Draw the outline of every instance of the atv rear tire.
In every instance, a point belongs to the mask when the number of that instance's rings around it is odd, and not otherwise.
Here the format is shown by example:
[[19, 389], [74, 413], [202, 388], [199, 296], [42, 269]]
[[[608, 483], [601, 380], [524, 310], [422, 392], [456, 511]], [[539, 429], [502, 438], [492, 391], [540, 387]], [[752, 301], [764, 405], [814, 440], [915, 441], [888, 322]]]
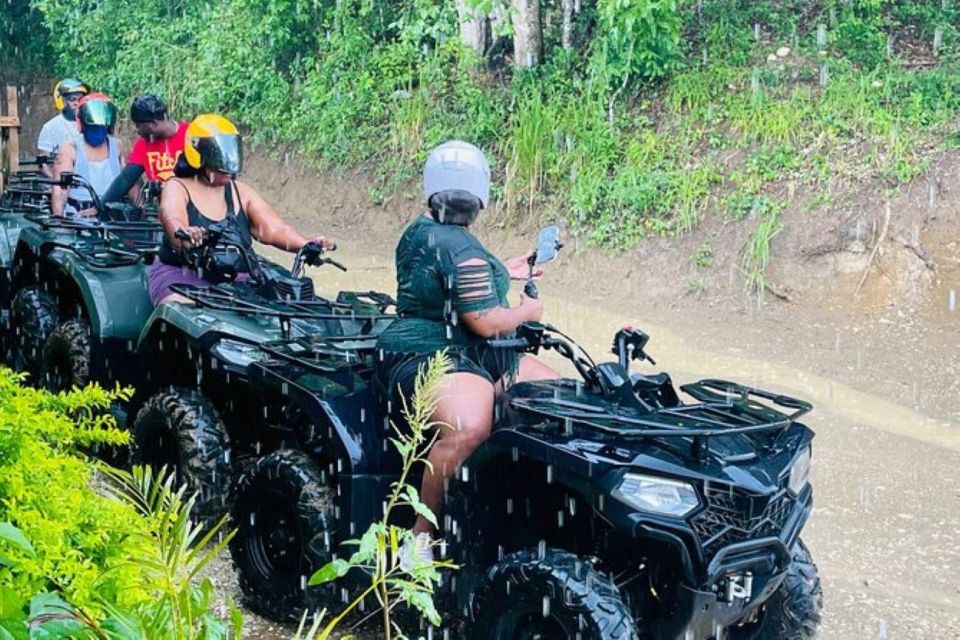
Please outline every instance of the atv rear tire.
[[484, 579], [471, 598], [469, 638], [478, 640], [528, 638], [565, 638], [585, 640], [636, 640], [638, 635], [628, 607], [614, 584], [572, 553], [548, 548], [543, 555], [534, 550], [526, 550], [511, 554], [488, 570]]
[[236, 534], [230, 542], [230, 549], [238, 574], [240, 586], [252, 609], [273, 620], [282, 621], [299, 618], [304, 611], [318, 609], [323, 600], [331, 601], [334, 587], [330, 585], [308, 588], [307, 583], [314, 572], [333, 559], [330, 540], [334, 522], [332, 490], [321, 482], [320, 467], [308, 454], [294, 450], [279, 450], [261, 458], [239, 477], [234, 495], [231, 528], [236, 528]]
[[68, 391], [73, 387], [82, 388], [90, 382], [91, 349], [90, 323], [81, 319], [72, 319], [61, 323], [49, 336], [44, 347], [41, 380], [42, 386], [53, 392]]
[[823, 601], [823, 592], [817, 569], [809, 551], [802, 541], [798, 541], [793, 550], [793, 557], [786, 577], [778, 589], [763, 605], [759, 620], [743, 627], [728, 629], [731, 640], [811, 640], [816, 637], [820, 626]]
[[194, 390], [173, 387], [151, 396], [140, 409], [133, 423], [131, 453], [133, 464], [151, 466], [155, 471], [165, 466], [176, 473], [177, 484], [187, 484], [189, 492], [197, 494], [193, 514], [197, 520], [209, 524], [216, 523], [226, 512], [232, 475], [229, 438], [224, 424], [215, 408], [202, 394]]
[[51, 294], [37, 286], [29, 286], [20, 290], [13, 299], [11, 307], [11, 324], [14, 334], [11, 340], [11, 365], [15, 370], [30, 373], [29, 383], [38, 387], [41, 382], [43, 352], [47, 340], [59, 323], [59, 310], [55, 300]]

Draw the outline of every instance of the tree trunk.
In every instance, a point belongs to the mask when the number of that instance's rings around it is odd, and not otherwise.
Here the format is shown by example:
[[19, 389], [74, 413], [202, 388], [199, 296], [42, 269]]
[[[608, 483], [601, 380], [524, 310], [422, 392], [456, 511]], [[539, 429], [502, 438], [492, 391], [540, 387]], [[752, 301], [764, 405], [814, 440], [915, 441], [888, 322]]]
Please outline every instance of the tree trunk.
[[572, 49], [573, 45], [573, 28], [574, 6], [575, 0], [562, 0], [563, 19], [562, 28], [562, 46], [564, 50], [568, 51]]
[[540, 64], [542, 56], [542, 28], [540, 4], [540, 0], [513, 0], [514, 11], [512, 17], [514, 32], [514, 65], [520, 67], [532, 67]]
[[466, 0], [457, 0], [456, 4], [459, 18], [460, 37], [463, 43], [475, 52], [481, 58], [487, 50], [490, 34], [490, 28], [488, 18], [480, 11], [468, 6]]

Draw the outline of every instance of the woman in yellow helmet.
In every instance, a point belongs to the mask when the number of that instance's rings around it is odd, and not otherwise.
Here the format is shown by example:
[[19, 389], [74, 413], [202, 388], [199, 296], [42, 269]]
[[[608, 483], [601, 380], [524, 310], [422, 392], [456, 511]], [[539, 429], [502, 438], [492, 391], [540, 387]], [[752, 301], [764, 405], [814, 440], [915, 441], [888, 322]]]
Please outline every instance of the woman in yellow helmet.
[[[154, 305], [166, 301], [187, 301], [171, 291], [171, 286], [177, 284], [208, 285], [202, 275], [189, 267], [182, 252], [199, 244], [209, 226], [227, 221], [247, 246], [252, 245], [252, 239], [291, 252], [297, 251], [310, 241], [332, 248], [335, 242], [322, 236], [308, 239], [282, 220], [275, 210], [250, 186], [236, 179], [242, 168], [243, 157], [241, 136], [235, 126], [227, 119], [219, 115], [203, 114], [194, 119], [188, 127], [183, 152], [175, 170], [176, 177], [170, 179], [163, 191], [160, 204], [160, 219], [166, 232], [158, 260], [151, 269], [149, 276], [149, 294]], [[179, 230], [185, 232], [191, 239], [182, 241], [175, 236]]]

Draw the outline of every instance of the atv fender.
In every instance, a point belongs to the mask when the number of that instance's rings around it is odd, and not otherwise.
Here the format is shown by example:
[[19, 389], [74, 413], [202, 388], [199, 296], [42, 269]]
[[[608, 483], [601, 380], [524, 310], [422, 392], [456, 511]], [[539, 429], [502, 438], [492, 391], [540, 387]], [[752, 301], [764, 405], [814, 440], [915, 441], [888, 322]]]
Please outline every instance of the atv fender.
[[147, 292], [147, 267], [143, 264], [102, 268], [93, 267], [72, 251], [55, 246], [54, 241], [66, 239], [63, 234], [55, 234], [37, 227], [23, 229], [19, 239], [14, 266], [13, 280], [21, 282], [36, 279], [38, 270], [52, 270], [55, 274], [54, 279], [66, 280], [73, 285], [90, 322], [92, 335], [102, 339], [132, 340], [137, 338], [152, 309]]

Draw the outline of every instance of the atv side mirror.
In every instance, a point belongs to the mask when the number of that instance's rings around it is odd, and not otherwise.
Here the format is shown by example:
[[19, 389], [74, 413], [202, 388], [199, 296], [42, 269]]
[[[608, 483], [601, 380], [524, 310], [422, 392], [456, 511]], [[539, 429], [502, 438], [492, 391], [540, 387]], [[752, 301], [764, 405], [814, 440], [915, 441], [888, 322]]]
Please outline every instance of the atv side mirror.
[[560, 229], [556, 226], [551, 226], [543, 229], [539, 232], [537, 249], [535, 251], [533, 256], [535, 265], [546, 264], [556, 259], [559, 250], [564, 245], [559, 241], [560, 233]]
[[530, 271], [527, 282], [524, 288], [525, 294], [531, 298], [538, 298], [538, 290], [533, 280], [533, 266], [550, 262], [556, 258], [559, 249], [563, 246], [559, 239], [560, 231], [558, 226], [551, 226], [541, 230], [538, 237], [538, 246], [531, 254], [528, 259], [528, 263]]
[[631, 360], [647, 360], [655, 365], [656, 363], [649, 355], [645, 353], [644, 349], [650, 337], [642, 330], [631, 327], [624, 327], [618, 331], [614, 338], [612, 352], [618, 356], [619, 363], [623, 368], [629, 372], [629, 364]]

